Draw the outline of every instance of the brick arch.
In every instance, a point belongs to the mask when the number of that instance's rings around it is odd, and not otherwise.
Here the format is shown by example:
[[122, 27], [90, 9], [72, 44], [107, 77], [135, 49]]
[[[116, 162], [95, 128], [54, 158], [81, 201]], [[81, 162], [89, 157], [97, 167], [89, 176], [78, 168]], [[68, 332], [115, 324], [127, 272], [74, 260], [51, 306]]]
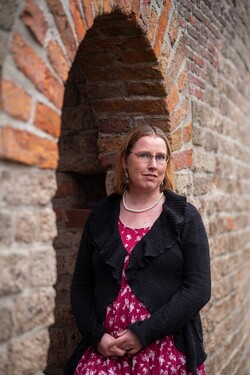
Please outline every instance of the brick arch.
[[[47, 171], [61, 168], [67, 171], [63, 158], [69, 150], [70, 144], [65, 143], [65, 149], [61, 148], [67, 140], [67, 127], [78, 134], [77, 123], [75, 130], [71, 118], [67, 116], [71, 102], [79, 93], [92, 110], [92, 129], [96, 128], [96, 148], [100, 163], [96, 163], [91, 170], [78, 169], [89, 167], [91, 163], [85, 163], [81, 167], [70, 165], [68, 170], [87, 173], [102, 170], [112, 171], [115, 150], [121, 138], [130, 128], [148, 121], [161, 127], [171, 135], [175, 167], [176, 171], [192, 167], [191, 131], [191, 115], [183, 38], [178, 21], [178, 15], [173, 2], [167, 0], [158, 6], [155, 2], [103, 1], [69, 1], [70, 7], [66, 9], [60, 1], [50, 0], [25, 0], [10, 33], [10, 41], [1, 75], [3, 122], [0, 132], [0, 154], [4, 159], [20, 163], [36, 172], [35, 180], [39, 180], [38, 190]], [[55, 335], [51, 339], [51, 349], [49, 353], [50, 368], [46, 369], [56, 375], [55, 367], [60, 374], [62, 364], [77, 339], [76, 331], [72, 325], [72, 316], [68, 313], [70, 309], [66, 304], [56, 311], [55, 319], [59, 319], [66, 327], [70, 327], [72, 334], [66, 341], [60, 329], [55, 328]], [[46, 367], [44, 363], [49, 345], [47, 328], [53, 320], [52, 286], [55, 282], [55, 273], [44, 281], [43, 276], [38, 286], [33, 279], [30, 285], [23, 284], [26, 292], [36, 293], [33, 289], [46, 285], [45, 295], [50, 297], [48, 313], [39, 305], [41, 313], [34, 324], [45, 327], [41, 341], [42, 363], [36, 360], [34, 374]], [[50, 200], [45, 201], [47, 205], [39, 217], [42, 234], [31, 247], [50, 246], [56, 230], [48, 234], [49, 227], [53, 227], [54, 218], [50, 209]], [[41, 273], [49, 270], [53, 274], [54, 258], [50, 252], [39, 248], [40, 263], [49, 266], [39, 269]], [[43, 197], [33, 203], [42, 211], [45, 205]], [[73, 260], [66, 257], [63, 266], [71, 271]], [[66, 292], [61, 284], [57, 300]], [[65, 188], [72, 188], [71, 180], [66, 180]], [[78, 93], [72, 95], [71, 87], [77, 87]], [[81, 144], [76, 147], [75, 154], [80, 154]], [[68, 235], [64, 240], [72, 243], [72, 236]], [[92, 148], [90, 158], [94, 159], [95, 153]], [[31, 260], [35, 263], [36, 253]], [[50, 198], [54, 194], [51, 187]], [[58, 138], [60, 154], [59, 165]], [[38, 339], [36, 347], [41, 346]], [[24, 324], [19, 330], [26, 329]], [[60, 212], [56, 213], [60, 221]], [[73, 240], [75, 248], [77, 240]], [[112, 79], [107, 79], [109, 73]]]
[[[84, 49], [83, 44], [91, 44], [91, 31], [95, 22], [102, 38], [112, 39], [112, 35], [108, 35], [108, 30], [121, 31], [116, 20], [123, 20], [124, 30], [133, 24], [134, 31], [142, 35], [134, 38], [134, 47], [131, 39], [126, 48], [117, 58], [117, 68], [114, 72], [108, 65], [108, 53], [106, 53], [106, 61], [93, 61], [94, 64], [103, 64], [95, 70], [104, 75], [103, 70], [113, 74], [113, 82], [119, 79], [125, 85], [116, 88], [123, 100], [118, 97], [95, 98], [94, 108], [101, 130], [99, 142], [100, 154], [104, 167], [109, 166], [112, 140], [115, 136], [111, 130], [108, 135], [105, 117], [114, 117], [119, 113], [129, 112], [133, 127], [140, 123], [143, 117], [151, 116], [151, 121], [161, 126], [172, 133], [175, 166], [177, 170], [192, 166], [190, 139], [191, 115], [187, 83], [184, 44], [174, 3], [166, 0], [159, 6], [154, 3], [141, 4], [137, 1], [111, 2], [84, 1], [80, 4], [75, 1], [70, 2], [70, 7], [66, 12], [60, 2], [48, 0], [38, 5], [32, 0], [27, 0], [21, 9], [18, 21], [14, 24], [8, 57], [14, 70], [18, 72], [18, 79], [13, 81], [10, 67], [4, 65], [2, 75], [2, 107], [6, 115], [5, 123], [1, 130], [1, 155], [5, 158], [41, 168], [56, 168], [58, 161], [57, 139], [60, 133], [60, 117], [64, 93], [64, 87], [70, 67], [75, 58], [79, 58], [84, 66], [84, 59], [88, 60], [86, 50], [81, 59], [81, 53]], [[87, 74], [93, 88], [97, 83], [90, 68]], [[104, 27], [105, 17], [114, 25], [108, 28]], [[52, 12], [53, 20], [46, 18], [46, 11]], [[170, 129], [164, 118], [170, 113]], [[141, 84], [137, 85], [133, 80], [134, 76]], [[105, 51], [104, 42], [101, 47]], [[115, 53], [120, 49], [118, 45]]]

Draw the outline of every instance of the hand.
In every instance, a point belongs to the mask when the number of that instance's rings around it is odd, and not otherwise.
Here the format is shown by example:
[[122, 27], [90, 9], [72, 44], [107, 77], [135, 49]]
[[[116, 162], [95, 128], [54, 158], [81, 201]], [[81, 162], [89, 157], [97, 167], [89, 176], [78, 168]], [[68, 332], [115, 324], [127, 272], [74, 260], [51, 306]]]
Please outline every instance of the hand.
[[116, 339], [112, 336], [107, 333], [105, 333], [102, 337], [101, 341], [98, 343], [97, 348], [98, 351], [102, 356], [107, 357], [113, 357], [117, 356], [119, 357], [123, 356], [126, 352], [126, 351], [121, 349], [116, 346]]
[[122, 350], [126, 351], [127, 354], [131, 355], [136, 353], [142, 349], [143, 347], [140, 342], [136, 335], [131, 331], [128, 329], [125, 330], [117, 334], [118, 338], [115, 341], [115, 345]]

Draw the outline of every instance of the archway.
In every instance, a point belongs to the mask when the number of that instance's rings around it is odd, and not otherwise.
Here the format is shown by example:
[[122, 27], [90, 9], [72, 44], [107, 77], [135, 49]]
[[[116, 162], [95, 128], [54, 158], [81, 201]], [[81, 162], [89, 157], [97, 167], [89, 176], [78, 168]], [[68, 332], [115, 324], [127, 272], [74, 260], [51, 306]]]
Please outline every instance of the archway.
[[85, 220], [92, 204], [106, 195], [105, 182], [107, 191], [112, 190], [110, 181], [106, 179], [106, 171], [112, 171], [116, 149], [129, 129], [147, 122], [159, 126], [170, 135], [169, 114], [167, 104], [167, 92], [159, 62], [146, 36], [133, 15], [128, 16], [117, 10], [107, 15], [100, 16], [95, 19], [92, 27], [87, 33], [79, 47], [70, 71], [66, 86], [62, 111], [62, 126], [59, 144], [59, 162], [57, 176], [58, 191], [53, 201], [58, 221], [58, 235], [54, 243], [57, 254], [57, 271], [55, 323], [50, 330], [51, 345], [46, 374], [60, 374], [64, 362], [80, 339], [71, 313], [69, 297], [69, 289], [80, 237]]
[[[29, 192], [32, 185], [38, 198], [28, 193], [24, 200], [17, 201], [21, 208], [26, 201], [30, 205], [28, 209], [35, 212], [34, 224], [27, 212], [29, 231], [26, 237], [19, 235], [10, 250], [14, 255], [16, 242], [25, 262], [29, 259], [29, 263], [25, 269], [38, 270], [35, 275], [33, 270], [31, 281], [25, 282], [25, 273], [21, 269], [21, 261], [16, 264], [21, 280], [14, 292], [35, 297], [28, 319], [29, 324], [21, 324], [26, 319], [24, 310], [19, 312], [20, 323], [13, 330], [13, 339], [9, 350], [17, 358], [11, 362], [11, 372], [21, 366], [24, 372], [37, 372], [46, 367], [46, 359], [49, 342], [48, 327], [53, 323], [54, 293], [53, 287], [56, 277], [52, 240], [55, 236], [54, 217], [51, 207], [51, 198], [56, 190], [53, 170], [57, 168], [57, 139], [60, 133], [60, 122], [62, 114], [62, 126], [59, 144], [60, 158], [58, 166], [58, 190], [54, 200], [59, 230], [66, 235], [62, 246], [58, 237], [54, 243], [57, 250], [65, 249], [65, 241], [73, 239], [74, 245], [61, 252], [61, 258], [75, 252], [84, 220], [84, 215], [75, 215], [90, 207], [90, 202], [100, 198], [105, 192], [103, 186], [105, 181], [107, 191], [111, 190], [112, 169], [116, 147], [127, 130], [147, 121], [159, 126], [171, 135], [176, 170], [188, 169], [192, 166], [191, 134], [185, 131], [191, 127], [191, 111], [188, 91], [184, 45], [174, 4], [169, 1], [144, 5], [140, 7], [139, 3], [97, 2], [69, 2], [70, 6], [66, 11], [61, 3], [49, 0], [38, 3], [28, 0], [20, 5], [11, 34], [7, 60], [2, 71], [2, 105], [5, 121], [1, 129], [1, 154], [6, 160], [24, 164], [22, 168], [10, 162], [8, 173], [24, 178], [24, 183], [20, 184], [20, 189]], [[65, 337], [54, 325], [55, 330], [51, 345], [59, 362], [54, 365], [53, 375], [62, 364], [68, 351], [75, 343], [77, 336]], [[68, 278], [64, 286], [62, 282], [57, 285], [58, 302], [68, 298], [65, 292], [69, 283], [74, 259], [73, 255], [71, 259], [64, 257], [60, 276]], [[73, 324], [68, 304], [65, 309], [61, 307], [59, 321]], [[62, 218], [73, 218], [79, 217], [78, 225], [67, 226]], [[98, 180], [102, 188], [93, 195], [89, 195], [92, 186]], [[11, 290], [8, 301], [18, 301]], [[4, 181], [6, 186], [10, 186], [12, 179], [7, 176]], [[24, 361], [20, 361], [23, 355], [22, 348], [26, 348]], [[9, 366], [7, 359], [2, 366]], [[39, 265], [36, 257], [39, 249]], [[171, 117], [171, 128], [168, 121]]]

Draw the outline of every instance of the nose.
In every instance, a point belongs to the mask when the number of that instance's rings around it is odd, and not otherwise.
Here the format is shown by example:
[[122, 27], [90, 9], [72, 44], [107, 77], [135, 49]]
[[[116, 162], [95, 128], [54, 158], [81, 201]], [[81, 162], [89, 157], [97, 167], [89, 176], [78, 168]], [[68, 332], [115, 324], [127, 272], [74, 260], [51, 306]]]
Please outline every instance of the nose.
[[153, 168], [156, 169], [157, 168], [157, 164], [155, 156], [152, 156], [152, 157], [148, 165], [149, 168]]

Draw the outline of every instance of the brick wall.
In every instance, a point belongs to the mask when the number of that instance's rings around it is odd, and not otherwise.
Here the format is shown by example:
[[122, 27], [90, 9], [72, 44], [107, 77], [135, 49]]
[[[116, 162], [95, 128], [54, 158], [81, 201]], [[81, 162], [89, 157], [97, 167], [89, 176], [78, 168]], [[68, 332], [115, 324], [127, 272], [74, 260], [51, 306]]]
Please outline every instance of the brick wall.
[[112, 189], [112, 168], [116, 149], [125, 133], [131, 128], [146, 122], [160, 126], [170, 135], [174, 157], [178, 192], [185, 194], [201, 211], [209, 236], [212, 257], [213, 297], [202, 313], [204, 325], [205, 345], [208, 353], [207, 370], [210, 375], [249, 374], [249, 323], [246, 316], [250, 306], [248, 287], [249, 279], [249, 246], [250, 170], [248, 161], [250, 156], [249, 121], [250, 76], [249, 7], [247, 0], [233, 1], [187, 0], [161, 1], [41, 0], [10, 1], [0, 9], [1, 70], [0, 179], [0, 259], [1, 267], [0, 286], [1, 333], [0, 338], [0, 374], [40, 374], [46, 369], [46, 374], [60, 375], [64, 360], [79, 338], [70, 311], [68, 292], [80, 235], [87, 211], [94, 201], [99, 199]]

